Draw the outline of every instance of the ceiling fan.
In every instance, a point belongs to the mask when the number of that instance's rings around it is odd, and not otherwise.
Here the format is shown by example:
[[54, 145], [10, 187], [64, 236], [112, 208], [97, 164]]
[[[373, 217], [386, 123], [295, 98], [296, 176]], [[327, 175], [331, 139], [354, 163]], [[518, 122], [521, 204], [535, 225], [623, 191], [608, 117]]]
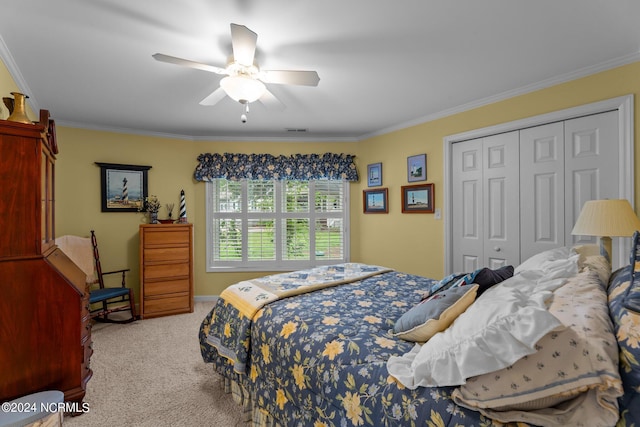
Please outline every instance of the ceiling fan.
[[282, 84], [312, 86], [317, 86], [320, 79], [316, 71], [290, 70], [261, 70], [255, 60], [257, 34], [245, 26], [231, 23], [231, 39], [233, 52], [224, 68], [158, 53], [152, 55], [155, 60], [206, 71], [225, 76], [220, 82], [220, 87], [202, 100], [199, 104], [208, 106], [214, 105], [223, 99], [225, 95], [244, 105], [245, 111], [241, 117], [241, 122], [246, 123], [247, 119], [246, 114], [249, 110], [249, 103], [257, 100], [269, 107], [284, 108], [283, 104], [266, 88], [265, 83], [272, 84]]

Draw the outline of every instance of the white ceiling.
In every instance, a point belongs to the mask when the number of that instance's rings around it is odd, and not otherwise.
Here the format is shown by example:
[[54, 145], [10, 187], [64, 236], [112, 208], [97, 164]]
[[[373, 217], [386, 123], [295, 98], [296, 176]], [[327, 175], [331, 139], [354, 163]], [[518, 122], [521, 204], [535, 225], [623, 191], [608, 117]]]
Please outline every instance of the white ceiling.
[[[0, 56], [35, 110], [48, 109], [59, 125], [199, 139], [257, 140], [358, 140], [640, 59], [640, 0], [319, 0], [315, 1], [257, 0], [216, 1], [212, 0], [16, 0], [0, 5]], [[241, 105], [227, 98], [214, 106], [203, 107], [198, 103], [219, 86], [220, 75], [159, 62], [150, 56], [157, 52], [223, 67], [231, 51], [229, 23], [243, 24], [258, 34], [256, 58], [261, 68], [317, 70], [321, 79], [318, 87], [268, 85], [269, 90], [288, 107], [282, 111], [266, 109], [262, 104], [252, 103], [247, 124], [240, 123]]]

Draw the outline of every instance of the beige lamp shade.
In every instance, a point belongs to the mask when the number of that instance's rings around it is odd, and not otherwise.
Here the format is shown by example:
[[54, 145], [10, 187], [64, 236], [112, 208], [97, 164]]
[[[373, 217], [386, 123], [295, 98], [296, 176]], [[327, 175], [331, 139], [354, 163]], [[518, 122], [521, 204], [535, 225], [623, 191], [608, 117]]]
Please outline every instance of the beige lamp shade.
[[587, 201], [584, 205], [572, 231], [572, 235], [579, 235], [616, 237], [631, 237], [636, 230], [640, 230], [640, 219], [637, 217], [630, 204], [626, 199], [596, 200]]
[[598, 236], [600, 245], [600, 253], [604, 256], [611, 262], [612, 258], [612, 249], [611, 236], [620, 237], [631, 237], [636, 230], [640, 230], [640, 221], [631, 207], [630, 203], [625, 199], [604, 200], [592, 200], [585, 203], [575, 224], [571, 234], [575, 235]]

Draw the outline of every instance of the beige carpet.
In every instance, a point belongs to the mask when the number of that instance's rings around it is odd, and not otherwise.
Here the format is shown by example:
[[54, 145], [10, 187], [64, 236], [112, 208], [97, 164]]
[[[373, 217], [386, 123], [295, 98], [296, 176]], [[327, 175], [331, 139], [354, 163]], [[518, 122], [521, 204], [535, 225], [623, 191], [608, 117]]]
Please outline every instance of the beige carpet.
[[193, 313], [143, 320], [128, 324], [95, 324], [92, 330], [94, 352], [91, 361], [93, 376], [88, 384], [85, 400], [89, 405], [89, 412], [76, 417], [65, 417], [64, 424], [70, 427], [121, 426], [242, 426], [240, 407], [222, 390], [220, 378], [202, 360], [199, 349], [198, 332], [200, 323], [212, 306], [212, 302], [198, 302]]

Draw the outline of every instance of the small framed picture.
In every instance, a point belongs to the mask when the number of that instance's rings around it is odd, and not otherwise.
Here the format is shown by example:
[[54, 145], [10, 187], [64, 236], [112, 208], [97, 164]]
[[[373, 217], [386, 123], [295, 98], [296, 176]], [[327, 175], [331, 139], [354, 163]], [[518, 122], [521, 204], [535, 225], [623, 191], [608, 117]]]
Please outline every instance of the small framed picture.
[[106, 163], [95, 163], [101, 167], [101, 212], [136, 212], [143, 204], [145, 199], [148, 195], [148, 184], [147, 174], [151, 166], [142, 166]]
[[434, 213], [434, 184], [422, 184], [406, 186], [402, 186], [402, 213]]
[[380, 188], [382, 189], [367, 190], [363, 190], [363, 213], [388, 213], [388, 188]]
[[367, 165], [367, 178], [369, 187], [380, 186], [382, 185], [382, 163], [376, 163]]
[[408, 182], [423, 181], [427, 179], [426, 160], [426, 154], [417, 155], [411, 156], [407, 158], [407, 164]]

